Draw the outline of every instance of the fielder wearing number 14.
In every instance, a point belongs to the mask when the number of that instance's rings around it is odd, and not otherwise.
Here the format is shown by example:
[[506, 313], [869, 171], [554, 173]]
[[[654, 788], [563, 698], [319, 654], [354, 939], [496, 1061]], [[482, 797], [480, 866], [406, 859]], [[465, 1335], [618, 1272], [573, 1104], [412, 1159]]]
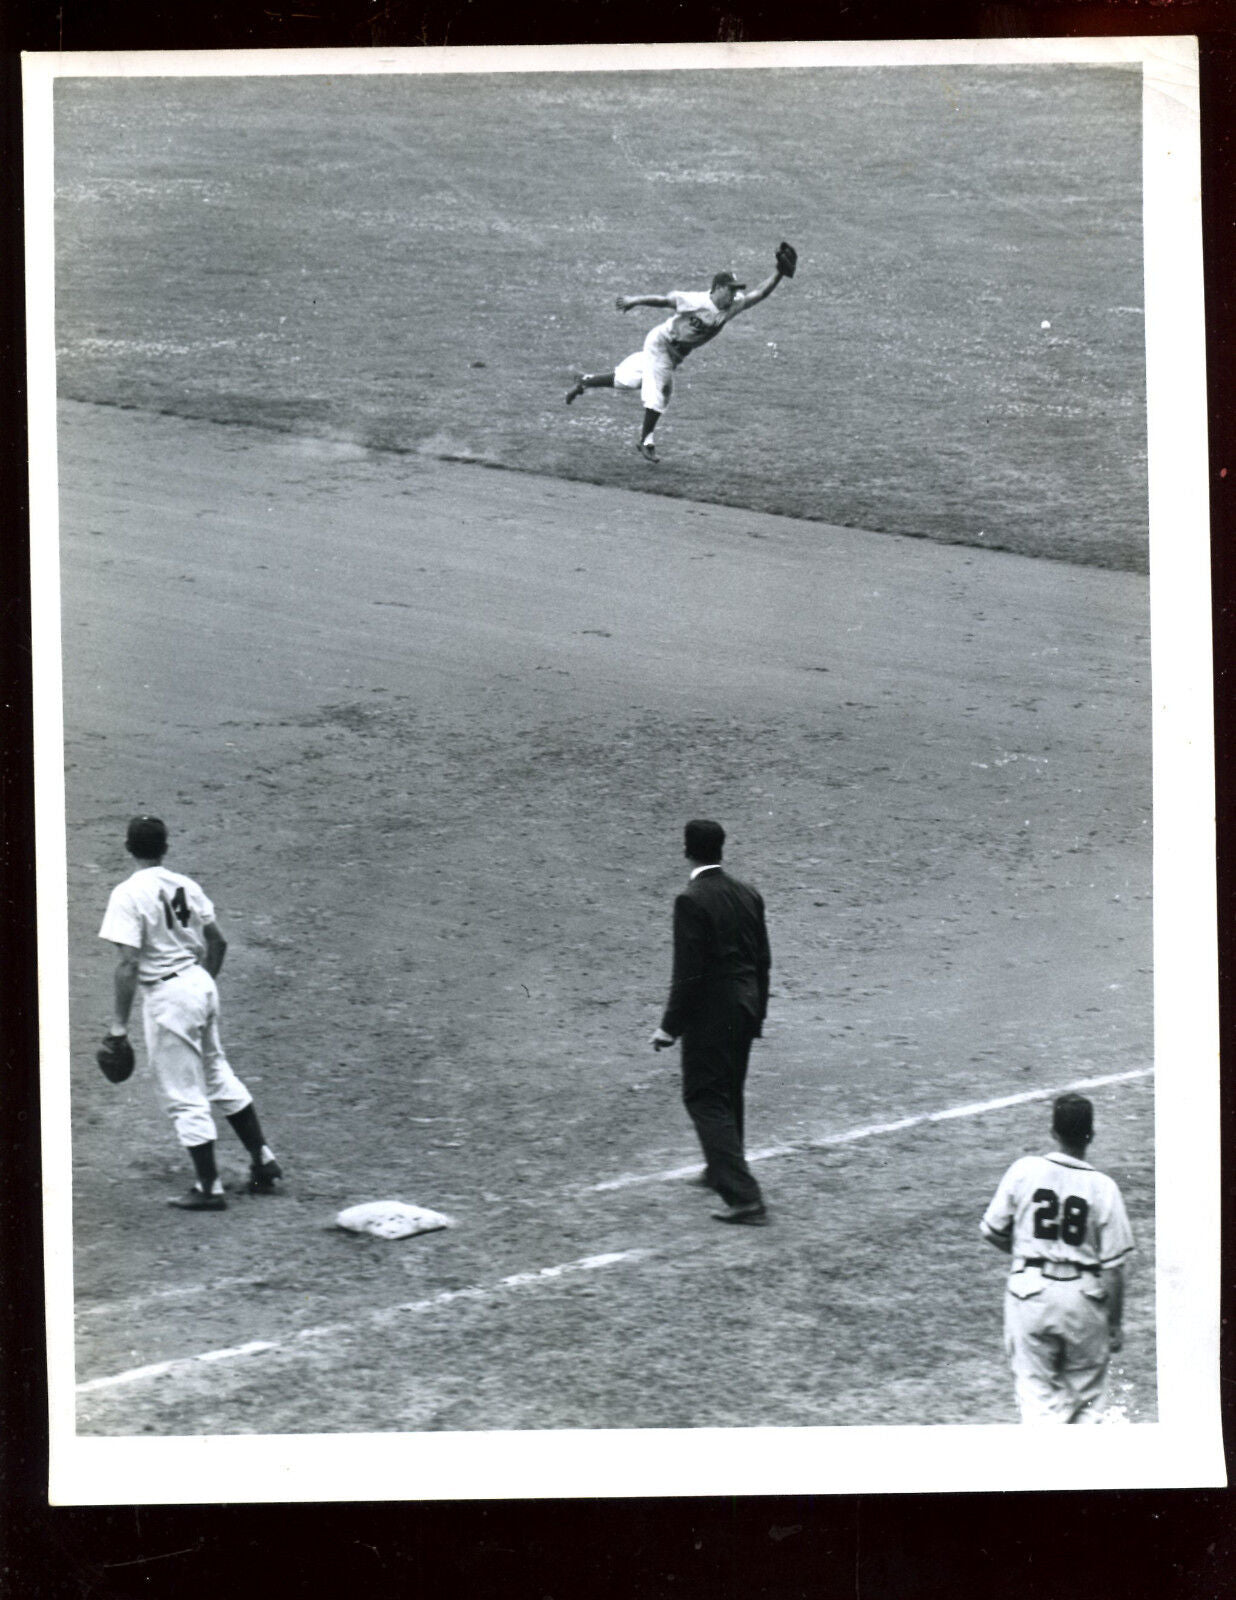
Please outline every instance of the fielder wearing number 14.
[[1110, 1356], [1122, 1346], [1123, 1264], [1135, 1247], [1122, 1196], [1116, 1182], [1084, 1160], [1094, 1129], [1092, 1102], [1073, 1092], [1055, 1099], [1051, 1126], [1059, 1147], [1043, 1155], [1022, 1157], [1007, 1170], [979, 1226], [990, 1243], [1013, 1257], [1005, 1298], [1004, 1335], [1022, 1422], [1028, 1423], [1091, 1423], [1100, 1420]]
[[273, 1194], [283, 1173], [263, 1134], [250, 1092], [234, 1073], [224, 1053], [218, 1027], [219, 1004], [216, 980], [228, 946], [216, 922], [213, 904], [194, 880], [163, 866], [169, 832], [157, 817], [137, 816], [129, 822], [125, 845], [138, 868], [111, 893], [99, 936], [115, 945], [119, 958], [114, 977], [114, 1019], [97, 1055], [98, 1065], [111, 1082], [123, 1082], [133, 1071], [134, 1055], [126, 1033], [135, 993], [142, 991], [145, 1041], [155, 1083], [178, 1137], [193, 1162], [197, 1180], [187, 1193], [168, 1202], [187, 1212], [222, 1211], [228, 1206], [215, 1161], [216, 1128], [211, 1110], [222, 1112], [250, 1155], [249, 1190], [256, 1194]]

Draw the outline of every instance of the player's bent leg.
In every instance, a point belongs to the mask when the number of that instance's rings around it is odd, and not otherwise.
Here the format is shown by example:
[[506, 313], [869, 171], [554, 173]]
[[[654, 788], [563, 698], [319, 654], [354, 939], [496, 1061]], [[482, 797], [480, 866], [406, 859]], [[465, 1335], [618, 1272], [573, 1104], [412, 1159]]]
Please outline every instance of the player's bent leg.
[[276, 1185], [283, 1176], [282, 1169], [271, 1148], [266, 1142], [255, 1107], [251, 1100], [248, 1105], [228, 1115], [228, 1121], [250, 1155], [251, 1167], [248, 1186], [251, 1193], [271, 1194], [276, 1192]]
[[673, 386], [673, 364], [666, 352], [655, 346], [646, 351], [641, 389], [641, 396], [645, 409], [638, 449], [645, 459], [655, 463], [658, 459], [653, 431], [669, 404]]
[[235, 1073], [220, 1050], [208, 1058], [207, 1080], [210, 1105], [225, 1117], [250, 1156], [250, 1171], [248, 1186], [250, 1193], [273, 1194], [283, 1175], [282, 1169], [263, 1132], [251, 1093]]
[[640, 350], [631, 354], [616, 366], [612, 374], [613, 387], [629, 390], [639, 390], [642, 386], [646, 364], [644, 351]]
[[207, 1099], [211, 1108], [226, 1117], [250, 1156], [249, 1191], [255, 1193], [274, 1193], [276, 1184], [283, 1176], [281, 1167], [264, 1137], [250, 1091], [233, 1070], [225, 1054], [220, 1037], [216, 989], [207, 975], [210, 990], [208, 1012], [202, 1031], [202, 1071]]
[[221, 1039], [216, 991], [212, 980], [204, 974], [211, 991], [209, 997], [201, 1033], [202, 1049], [202, 1072], [206, 1095], [212, 1107], [229, 1118], [242, 1111], [252, 1103], [252, 1094], [236, 1074], [226, 1056]]
[[573, 387], [568, 391], [565, 397], [566, 404], [570, 405], [589, 388], [615, 387], [615, 375], [613, 371], [599, 374], [577, 374]]
[[180, 1144], [187, 1149], [214, 1142], [217, 1136], [217, 1129], [205, 1096], [198, 1092], [182, 1088], [171, 1089], [165, 1086], [160, 1093]]
[[662, 412], [649, 408], [645, 410], [640, 439], [637, 444], [637, 450], [648, 461], [655, 463], [659, 460], [654, 439], [654, 431]]
[[230, 1116], [242, 1110], [252, 1102], [252, 1095], [234, 1071], [223, 1050], [218, 1031], [217, 1018], [212, 1018], [203, 1035], [202, 1070], [207, 1098], [222, 1114]]

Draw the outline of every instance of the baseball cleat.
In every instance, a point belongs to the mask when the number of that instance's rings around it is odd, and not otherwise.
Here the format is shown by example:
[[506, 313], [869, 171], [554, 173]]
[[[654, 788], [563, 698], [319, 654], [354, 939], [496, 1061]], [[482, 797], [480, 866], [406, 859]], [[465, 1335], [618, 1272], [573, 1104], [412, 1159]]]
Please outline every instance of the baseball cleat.
[[655, 464], [659, 459], [655, 445], [651, 440], [647, 441], [640, 441], [637, 445], [638, 452], [648, 461]]
[[769, 1221], [766, 1207], [761, 1203], [757, 1202], [731, 1208], [722, 1213], [712, 1213], [714, 1219], [726, 1223], [754, 1226], [767, 1226]]
[[569, 405], [585, 392], [585, 386], [581, 379], [577, 378], [574, 385], [567, 393], [565, 397], [565, 403]]
[[172, 1198], [167, 1201], [170, 1207], [191, 1211], [221, 1211], [227, 1209], [227, 1200], [223, 1194], [208, 1194], [195, 1184], [185, 1195]]
[[264, 1163], [255, 1161], [252, 1163], [248, 1187], [250, 1194], [270, 1194], [276, 1192], [275, 1184], [284, 1176], [278, 1161], [273, 1159]]

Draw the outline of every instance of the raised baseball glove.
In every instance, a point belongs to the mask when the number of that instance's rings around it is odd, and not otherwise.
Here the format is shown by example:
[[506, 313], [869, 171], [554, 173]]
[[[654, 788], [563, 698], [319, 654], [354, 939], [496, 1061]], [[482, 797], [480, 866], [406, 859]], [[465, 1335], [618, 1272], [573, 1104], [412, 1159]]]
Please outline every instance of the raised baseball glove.
[[791, 278], [795, 275], [798, 257], [796, 249], [788, 242], [782, 241], [777, 248], [775, 258], [777, 270], [785, 277]]
[[135, 1053], [127, 1035], [117, 1035], [107, 1034], [96, 1054], [97, 1063], [110, 1082], [117, 1084], [125, 1081], [132, 1075], [135, 1064]]

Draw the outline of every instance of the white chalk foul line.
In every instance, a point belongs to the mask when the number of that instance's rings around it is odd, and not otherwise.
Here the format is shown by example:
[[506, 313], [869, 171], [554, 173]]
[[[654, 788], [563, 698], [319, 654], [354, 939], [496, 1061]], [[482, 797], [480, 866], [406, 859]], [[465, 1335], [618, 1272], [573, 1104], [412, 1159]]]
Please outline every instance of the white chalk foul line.
[[[1049, 1099], [1063, 1093], [1101, 1087], [1153, 1075], [1155, 1068], [1151, 1066], [1080, 1080], [1047, 1089], [1039, 1089], [905, 1117], [893, 1121], [867, 1125], [807, 1140], [769, 1147], [746, 1153], [748, 1163], [765, 1161], [810, 1150], [843, 1145], [902, 1131], [917, 1126], [960, 1118], [973, 1117], [1022, 1104]], [[686, 1178], [701, 1170], [697, 1162], [690, 1165], [648, 1174], [628, 1174], [590, 1186], [587, 1192], [611, 1191], [634, 1186]]]
[[[408, 1314], [425, 1313], [457, 1300], [485, 1298], [503, 1288], [521, 1287], [562, 1277], [568, 1273], [590, 1270], [647, 1257], [655, 1252], [645, 1248], [588, 1257], [562, 1264], [508, 1276], [488, 1287], [478, 1286], [442, 1292], [426, 1299], [379, 1309], [356, 1322], [325, 1325], [300, 1331], [284, 1342], [259, 1341], [131, 1369], [77, 1384], [77, 1394], [85, 1394], [174, 1373], [191, 1371], [199, 1365], [241, 1358], [336, 1334], [347, 1334], [363, 1324], [382, 1323]], [[747, 1153], [748, 1162], [760, 1162], [813, 1149], [842, 1145], [927, 1124], [981, 1115], [1009, 1107], [1054, 1098], [1057, 1094], [1101, 1087], [1151, 1076], [1154, 1066], [1084, 1079], [1046, 1089], [1033, 1090], [859, 1127], [805, 1141], [770, 1147]], [[585, 1192], [601, 1192], [689, 1177], [700, 1170], [698, 1163], [649, 1174], [629, 1174], [590, 1186]]]
[[507, 1276], [490, 1285], [443, 1291], [427, 1298], [378, 1309], [353, 1322], [326, 1325], [300, 1330], [285, 1341], [254, 1341], [185, 1358], [176, 1358], [81, 1382], [75, 1387], [79, 1396], [172, 1374], [188, 1373], [201, 1365], [230, 1361], [257, 1354], [288, 1349], [297, 1344], [324, 1337], [352, 1333], [362, 1326], [392, 1322], [406, 1315], [428, 1313], [457, 1300], [484, 1299], [504, 1289], [521, 1288], [646, 1257], [653, 1253], [645, 1248], [589, 1256], [569, 1262]]

